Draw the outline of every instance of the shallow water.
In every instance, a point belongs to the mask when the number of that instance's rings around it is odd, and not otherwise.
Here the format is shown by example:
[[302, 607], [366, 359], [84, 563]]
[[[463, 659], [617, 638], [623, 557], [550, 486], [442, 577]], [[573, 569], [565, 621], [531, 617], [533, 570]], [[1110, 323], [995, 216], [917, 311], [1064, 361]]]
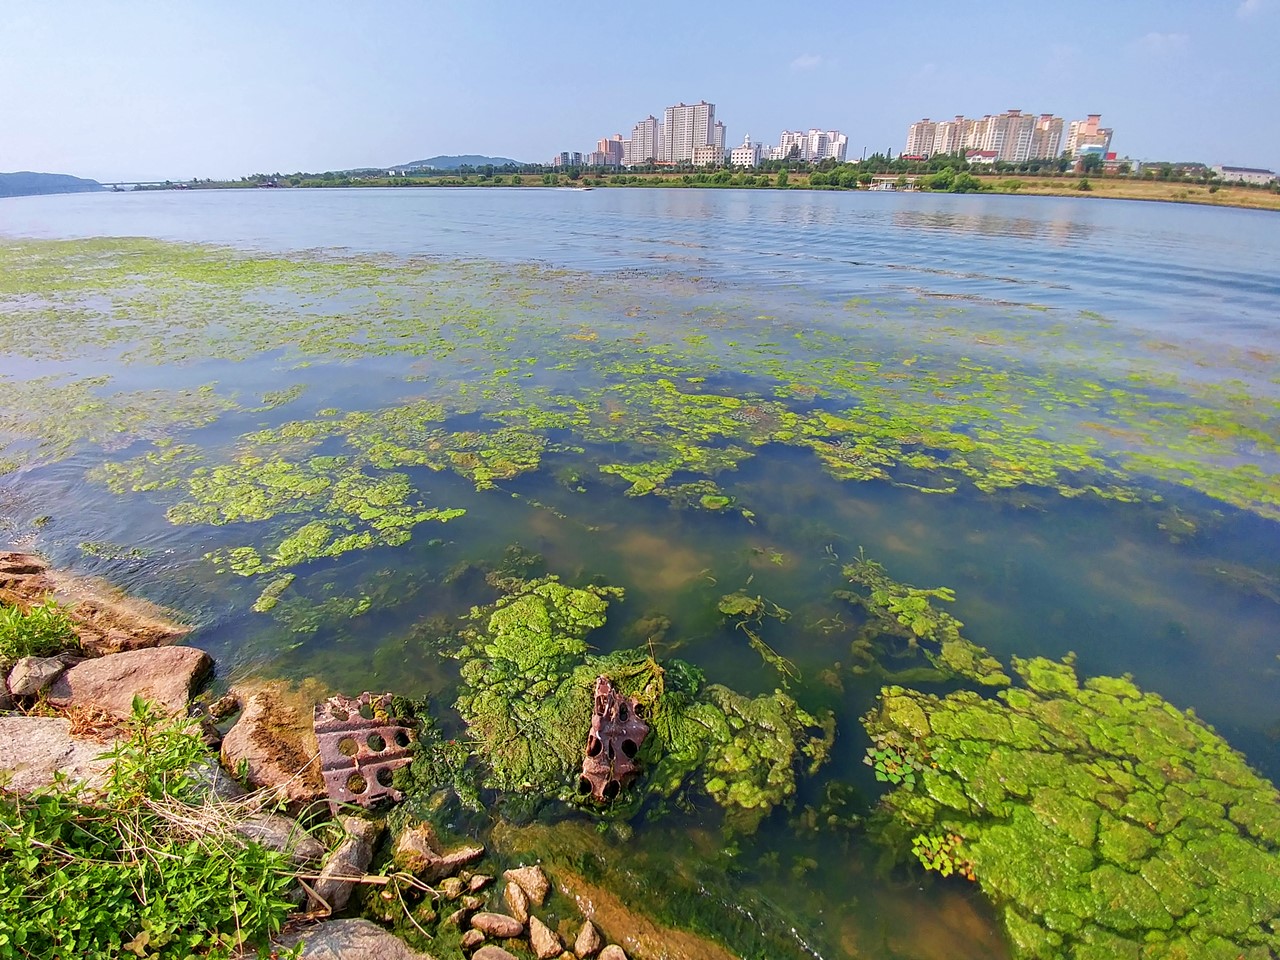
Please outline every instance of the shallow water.
[[[1280, 471], [1280, 232], [1267, 212], [1071, 199], [747, 191], [490, 189], [119, 193], [11, 200], [0, 203], [0, 245], [17, 238], [148, 237], [252, 252], [223, 274], [216, 250], [193, 264], [159, 246], [25, 247], [21, 257], [75, 257], [44, 305], [10, 278], [1, 298], [0, 436], [17, 468], [0, 478], [0, 537], [175, 607], [200, 626], [191, 640], [216, 655], [220, 685], [246, 673], [317, 677], [339, 689], [387, 688], [449, 704], [458, 670], [423, 641], [433, 617], [454, 619], [492, 595], [463, 565], [496, 562], [516, 542], [570, 583], [603, 582], [627, 588], [596, 644], [607, 650], [645, 641], [630, 626], [652, 614], [670, 618], [653, 651], [697, 663], [711, 679], [747, 693], [771, 692], [781, 679], [715, 611], [720, 596], [744, 588], [791, 612], [761, 625], [762, 638], [800, 673], [790, 692], [807, 708], [835, 710], [839, 732], [834, 760], [800, 790], [799, 808], [842, 780], [874, 799], [857, 718], [870, 707], [880, 681], [850, 672], [851, 611], [830, 594], [843, 586], [838, 565], [864, 551], [902, 582], [954, 588], [966, 635], [1000, 657], [1078, 653], [1080, 674], [1123, 674], [1208, 720], [1266, 776], [1279, 777], [1280, 511], [1273, 484]], [[416, 525], [409, 540], [300, 564], [286, 602], [267, 615], [250, 610], [266, 580], [217, 572], [207, 552], [279, 543], [282, 521], [171, 523], [165, 516], [185, 487], [113, 494], [94, 470], [160, 450], [168, 439], [200, 449], [210, 467], [267, 441], [252, 434], [413, 401], [441, 402], [447, 431], [491, 431], [499, 419], [549, 442], [534, 466], [477, 491], [472, 457], [456, 448], [452, 467], [398, 466], [423, 504], [467, 509], [465, 517]], [[1002, 955], [990, 911], [966, 882], [873, 872], [876, 850], [861, 833], [810, 836], [778, 812], [742, 848], [733, 882], [744, 903], [769, 903], [796, 919], [796, 954], [919, 958]], [[1138, 503], [1093, 495], [1073, 468], [1038, 486], [1001, 481], [984, 493], [967, 473], [896, 463], [882, 479], [836, 479], [808, 448], [779, 434], [781, 418], [873, 410], [922, 416], [963, 409], [962, 438], [993, 435], [983, 478], [1015, 476], [1039, 455], [1021, 436], [1096, 455], [1106, 491], [1133, 484]], [[600, 465], [643, 463], [705, 429], [699, 451], [743, 445], [736, 469], [699, 471], [686, 459], [670, 483], [713, 477], [732, 509], [695, 510], [656, 495], [635, 497]], [[712, 804], [636, 830], [639, 837], [714, 838], [719, 814]], [[291, 462], [352, 451], [332, 432], [313, 449], [270, 440], [271, 457]], [[95, 435], [96, 399], [152, 390], [116, 418], [121, 430]], [[111, 381], [37, 403], [33, 378], [100, 376]], [[532, 426], [528, 411], [550, 407], [580, 413], [581, 423]], [[699, 396], [731, 397], [737, 419], [702, 414]], [[1238, 487], [1226, 471], [1254, 467], [1262, 480]], [[416, 423], [413, 443], [424, 444], [434, 424]], [[299, 386], [273, 408], [262, 395]], [[827, 437], [837, 457], [853, 433]], [[675, 393], [635, 391], [664, 379]], [[98, 285], [95, 263], [117, 271]]]

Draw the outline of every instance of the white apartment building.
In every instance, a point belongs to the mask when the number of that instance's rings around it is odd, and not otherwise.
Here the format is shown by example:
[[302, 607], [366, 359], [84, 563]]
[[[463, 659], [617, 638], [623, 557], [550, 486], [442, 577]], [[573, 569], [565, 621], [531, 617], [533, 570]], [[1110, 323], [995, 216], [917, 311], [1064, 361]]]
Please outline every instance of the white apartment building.
[[784, 130], [780, 135], [778, 148], [773, 152], [772, 159], [788, 159], [794, 148], [796, 159], [811, 162], [816, 162], [826, 159], [836, 159], [842, 162], [846, 159], [848, 138], [836, 130], [821, 130], [813, 127], [806, 132], [798, 130]]
[[985, 116], [977, 121], [958, 114], [953, 120], [936, 122], [926, 118], [909, 125], [907, 140], [903, 154], [928, 157], [938, 154], [951, 154], [975, 150], [994, 153], [1000, 161], [1019, 163], [1032, 159], [1050, 159], [1059, 155], [1063, 131], [1063, 119], [1049, 114], [1034, 115], [1011, 109], [1002, 114]]
[[741, 145], [732, 149], [729, 156], [730, 165], [736, 167], [754, 168], [760, 165], [764, 154], [764, 147], [758, 143], [752, 143], [748, 133]]
[[[663, 128], [664, 144], [660, 158], [668, 162], [676, 163], [693, 161], [695, 147], [714, 146], [716, 136], [715, 105], [704, 101], [692, 105], [680, 104], [666, 108], [664, 112]], [[722, 134], [721, 152], [723, 153], [723, 132]]]
[[804, 153], [807, 148], [807, 136], [802, 132], [785, 130], [780, 134], [778, 146], [773, 155], [774, 159], [787, 159], [793, 156], [797, 159], [805, 160]]
[[651, 160], [662, 159], [664, 151], [664, 135], [663, 124], [655, 116], [651, 115], [633, 126], [631, 139], [624, 142], [624, 165], [631, 166], [643, 165]]
[[724, 155], [726, 147], [726, 129], [724, 124], [717, 120], [714, 124], [712, 134], [712, 144], [720, 150], [722, 156]]

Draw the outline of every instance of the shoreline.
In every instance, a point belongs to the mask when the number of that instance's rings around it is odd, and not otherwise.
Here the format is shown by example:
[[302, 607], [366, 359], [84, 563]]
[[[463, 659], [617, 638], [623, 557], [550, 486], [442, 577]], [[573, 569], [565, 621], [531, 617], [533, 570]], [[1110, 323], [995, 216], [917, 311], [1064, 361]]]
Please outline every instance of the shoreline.
[[[716, 173], [620, 173], [571, 179], [566, 175], [521, 174], [467, 175], [411, 178], [399, 177], [346, 178], [333, 180], [307, 179], [297, 182], [224, 181], [145, 188], [141, 192], [196, 190], [382, 188], [411, 189], [450, 188], [533, 188], [587, 191], [597, 189], [683, 189], [857, 192], [931, 194], [952, 194], [944, 190], [874, 190], [808, 182], [812, 172], [789, 173], [785, 185], [776, 184], [776, 174], [740, 171], [732, 176], [754, 182], [717, 182], [693, 179], [713, 177]], [[969, 195], [1007, 195], [1143, 201], [1280, 212], [1280, 192], [1269, 189], [1219, 184], [1212, 192], [1209, 184], [1169, 181], [1151, 181], [1120, 177], [1074, 175], [1057, 177], [992, 174], [973, 174], [981, 185]], [[544, 177], [557, 178], [547, 183]], [[912, 174], [924, 178], [929, 174]]]

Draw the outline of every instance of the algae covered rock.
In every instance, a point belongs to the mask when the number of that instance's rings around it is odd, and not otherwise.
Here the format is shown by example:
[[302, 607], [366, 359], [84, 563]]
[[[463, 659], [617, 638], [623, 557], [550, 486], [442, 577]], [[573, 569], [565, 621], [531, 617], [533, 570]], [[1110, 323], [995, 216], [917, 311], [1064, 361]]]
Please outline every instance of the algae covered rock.
[[604, 624], [609, 598], [622, 596], [617, 588], [569, 588], [554, 578], [530, 582], [499, 600], [491, 611], [473, 610], [472, 617], [486, 624], [463, 650], [462, 680], [466, 686], [456, 704], [489, 767], [489, 785], [508, 791], [567, 783], [571, 769], [580, 762], [591, 710], [591, 686], [596, 678], [585, 662], [587, 634]]
[[1274, 957], [1280, 946], [1280, 794], [1204, 723], [1122, 678], [1077, 679], [1071, 660], [1014, 659], [1014, 668], [1025, 684], [987, 699], [967, 690], [939, 697], [891, 686], [882, 690], [880, 707], [863, 720], [874, 739], [894, 738], [921, 761], [917, 783], [900, 786], [886, 797], [879, 817], [886, 838], [903, 848], [909, 844], [926, 868], [969, 876], [999, 905], [1017, 958]]
[[588, 654], [587, 635], [605, 623], [609, 602], [623, 595], [614, 587], [572, 588], [553, 578], [517, 582], [493, 607], [472, 611], [475, 627], [461, 651], [464, 688], [456, 703], [486, 769], [487, 787], [571, 799], [589, 728], [596, 677], [607, 674], [621, 694], [634, 698], [647, 717], [654, 735], [646, 739], [638, 756], [643, 772], [625, 805], [630, 810], [646, 796], [670, 796], [693, 782], [699, 770], [707, 793], [730, 812], [729, 826], [750, 831], [777, 805], [793, 797], [799, 771], [813, 772], [826, 758], [835, 733], [832, 716], [814, 717], [782, 691], [749, 699], [723, 686], [706, 685], [700, 671], [676, 659], [660, 664], [641, 650], [626, 650], [604, 655]]

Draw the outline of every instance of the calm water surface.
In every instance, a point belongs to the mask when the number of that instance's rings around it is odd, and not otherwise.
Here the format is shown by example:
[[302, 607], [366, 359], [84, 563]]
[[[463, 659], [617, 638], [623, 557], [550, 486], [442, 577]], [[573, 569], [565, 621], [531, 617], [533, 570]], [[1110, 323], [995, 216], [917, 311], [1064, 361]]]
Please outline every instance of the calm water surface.
[[[820, 797], [827, 781], [851, 781], [871, 800], [857, 719], [875, 698], [876, 682], [839, 671], [850, 637], [831, 627], [838, 558], [864, 551], [906, 583], [953, 586], [966, 634], [999, 656], [1078, 653], [1080, 674], [1123, 674], [1207, 719], [1269, 777], [1280, 777], [1280, 607], [1265, 585], [1280, 583], [1280, 522], [1171, 488], [1165, 505], [1130, 505], [1084, 499], [988, 497], [972, 490], [941, 497], [889, 484], [837, 482], [796, 451], [769, 448], [718, 482], [757, 514], [753, 525], [588, 483], [585, 497], [557, 479], [554, 463], [484, 494], [450, 473], [414, 475], [433, 502], [467, 507], [465, 519], [415, 535], [411, 543], [321, 562], [301, 571], [298, 588], [314, 597], [392, 581], [401, 598], [360, 618], [290, 630], [248, 610], [260, 588], [214, 574], [202, 554], [231, 540], [222, 528], [170, 525], [163, 496], [113, 496], [85, 472], [120, 453], [85, 444], [68, 458], [0, 479], [0, 535], [174, 606], [201, 625], [191, 640], [216, 654], [222, 684], [243, 674], [314, 675], [342, 690], [387, 687], [449, 703], [456, 667], [407, 652], [405, 637], [431, 616], [457, 617], [475, 597], [447, 574], [468, 561], [496, 561], [513, 541], [542, 556], [547, 570], [576, 583], [596, 577], [628, 589], [600, 645], [626, 646], [625, 624], [653, 612], [673, 621], [658, 653], [680, 655], [743, 692], [771, 691], [778, 680], [713, 613], [716, 597], [746, 585], [794, 613], [766, 638], [804, 677], [793, 692], [807, 706], [835, 709], [840, 724], [836, 760], [802, 790], [801, 803]], [[1197, 383], [1236, 383], [1272, 401], [1280, 391], [1280, 219], [1265, 212], [1084, 199], [756, 191], [487, 189], [303, 190], [80, 195], [0, 201], [0, 237], [145, 237], [271, 252], [443, 259], [563, 269], [577, 291], [598, 277], [595, 299], [568, 291], [552, 310], [565, 325], [613, 323], [655, 336], [693, 330], [707, 313], [729, 316], [758, 337], [844, 328], [843, 303], [866, 300], [876, 307], [859, 333], [894, 354], [941, 329], [1013, 331], [991, 355], [1115, 372], [1138, 368]], [[886, 881], [871, 870], [876, 852], [856, 833], [836, 843], [799, 834], [778, 814], [744, 850], [737, 891], [799, 918], [796, 955], [923, 958], [1001, 956], [1001, 937], [986, 908], [963, 882], [932, 883], [911, 872]], [[367, 409], [408, 396], [426, 376], [447, 384], [449, 373], [392, 355], [302, 369], [276, 353], [235, 363], [210, 358], [116, 369], [103, 357], [61, 362], [8, 355], [0, 342], [0, 374], [19, 380], [49, 371], [114, 372], [121, 389], [217, 383], [249, 395], [304, 382], [303, 408], [232, 413], [192, 434], [198, 444], [223, 451], [243, 432], [332, 408]], [[664, 843], [670, 832], [699, 844], [717, 828], [713, 810], [639, 829], [638, 836]], [[1025, 318], [1065, 317], [1074, 351], [1058, 353]], [[77, 545], [104, 540], [148, 550], [146, 558], [95, 559]], [[734, 381], [733, 341], [724, 341], [719, 377], [745, 394], [754, 384]], [[1171, 536], [1171, 516], [1195, 519], [1193, 536]], [[1082, 317], [1105, 317], [1105, 350]], [[945, 349], [980, 350], [981, 336]]]

